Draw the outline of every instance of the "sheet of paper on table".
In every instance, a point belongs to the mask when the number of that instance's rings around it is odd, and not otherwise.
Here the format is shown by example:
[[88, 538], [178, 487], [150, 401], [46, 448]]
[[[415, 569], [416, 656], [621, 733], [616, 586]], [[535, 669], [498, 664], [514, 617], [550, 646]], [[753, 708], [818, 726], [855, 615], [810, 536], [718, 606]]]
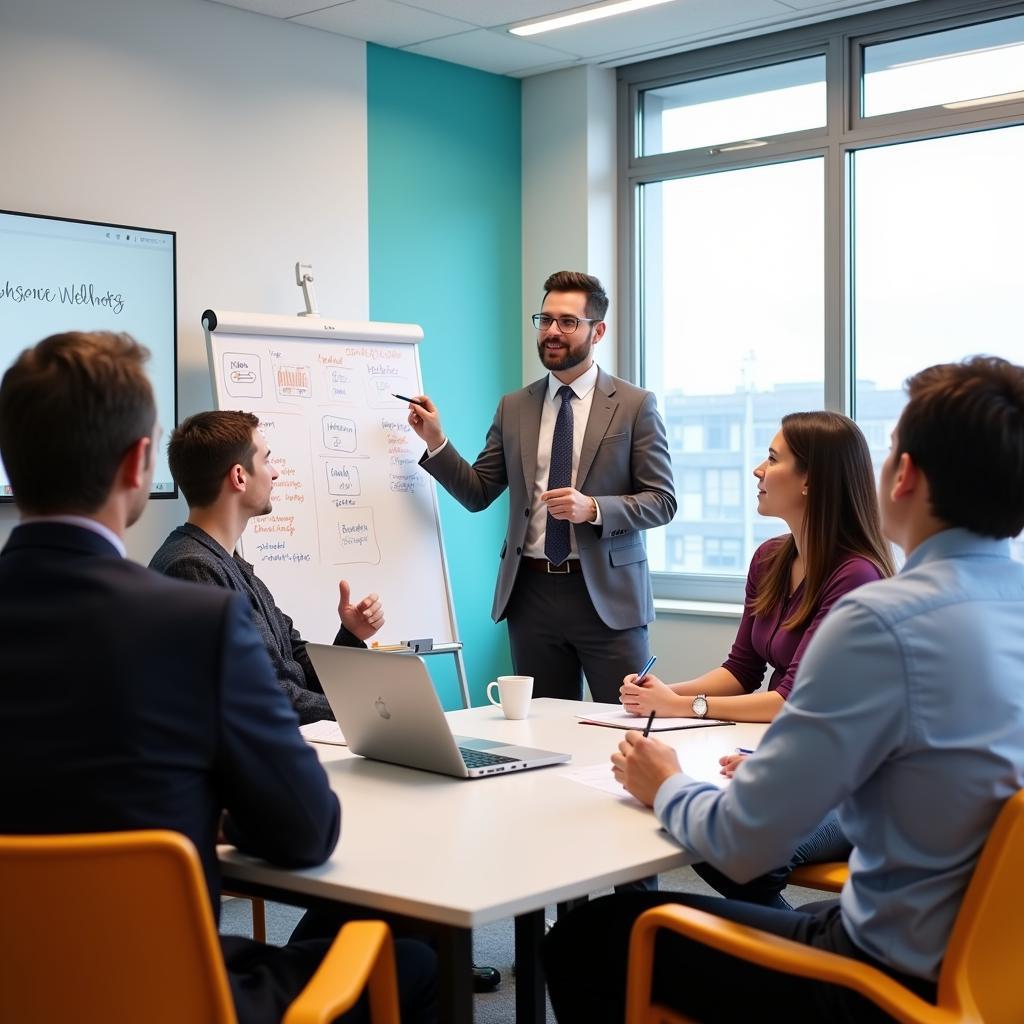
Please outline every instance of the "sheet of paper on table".
[[[627, 730], [643, 730], [647, 722], [647, 716], [636, 716], [624, 711], [575, 716], [583, 723]], [[651, 728], [651, 732], [658, 732], [720, 726], [731, 726], [737, 723], [710, 719], [705, 719], [656, 716]]]
[[307, 742], [329, 744], [345, 746], [347, 743], [336, 721], [330, 720], [320, 720], [300, 726], [300, 731]]
[[616, 781], [612, 773], [610, 762], [602, 762], [594, 765], [568, 767], [562, 771], [561, 776], [573, 781], [605, 792], [627, 802], [638, 804], [639, 802]]

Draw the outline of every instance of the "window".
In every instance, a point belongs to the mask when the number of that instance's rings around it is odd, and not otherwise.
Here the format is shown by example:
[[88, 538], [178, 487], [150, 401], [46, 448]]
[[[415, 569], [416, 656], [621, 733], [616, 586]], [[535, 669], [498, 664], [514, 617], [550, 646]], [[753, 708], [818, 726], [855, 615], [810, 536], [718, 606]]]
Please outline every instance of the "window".
[[862, 116], [872, 116], [929, 106], [960, 103], [973, 106], [976, 99], [996, 97], [1011, 98], [1015, 92], [1020, 99], [1024, 85], [1024, 17], [1014, 17], [863, 47]]
[[[824, 296], [822, 277], [824, 169], [821, 157], [711, 174], [703, 174], [642, 186], [644, 361], [646, 385], [657, 392], [670, 439], [682, 434], [683, 444], [670, 443], [677, 480], [691, 465], [704, 467], [703, 491], [685, 487], [675, 521], [664, 529], [673, 534], [727, 518], [737, 524], [739, 543], [745, 535], [753, 545], [755, 480], [748, 478], [747, 503], [740, 501], [741, 480], [763, 457], [783, 410], [820, 408], [824, 402], [822, 333]], [[705, 546], [692, 571], [744, 575], [747, 561]], [[653, 549], [648, 556], [654, 571], [682, 571], [659, 562]], [[755, 437], [754, 423], [770, 423], [766, 436]], [[728, 473], [729, 501], [723, 500], [722, 479]]]
[[1024, 362], [1024, 339], [1020, 309], [1020, 240], [1024, 235], [1024, 209], [1020, 184], [1024, 179], [1024, 125], [863, 150], [852, 156], [857, 384], [854, 397], [858, 420], [866, 430], [877, 469], [888, 450], [889, 435], [905, 402], [901, 383], [912, 373], [931, 364], [956, 360], [978, 350]]
[[809, 58], [647, 90], [642, 93], [642, 154], [647, 155], [689, 149], [716, 144], [760, 145], [758, 137], [779, 135], [825, 125], [825, 57], [816, 56]]
[[883, 460], [905, 399], [902, 381], [926, 365], [984, 351], [1024, 363], [1024, 334], [1019, 325], [1019, 242], [1024, 226], [1024, 3], [987, 10], [949, 0], [922, 2], [619, 69], [626, 91], [620, 185], [630, 219], [623, 256], [629, 290], [619, 336], [632, 342], [621, 356], [637, 381], [656, 392], [668, 430], [679, 499], [676, 519], [648, 539], [656, 595], [740, 601], [743, 576], [756, 545], [786, 530], [785, 523], [758, 518], [752, 469], [761, 462], [784, 414], [827, 406], [856, 416], [877, 466]]
[[742, 547], [739, 539], [710, 537], [705, 539], [704, 548], [704, 564], [724, 569], [734, 569], [739, 565], [742, 553]]

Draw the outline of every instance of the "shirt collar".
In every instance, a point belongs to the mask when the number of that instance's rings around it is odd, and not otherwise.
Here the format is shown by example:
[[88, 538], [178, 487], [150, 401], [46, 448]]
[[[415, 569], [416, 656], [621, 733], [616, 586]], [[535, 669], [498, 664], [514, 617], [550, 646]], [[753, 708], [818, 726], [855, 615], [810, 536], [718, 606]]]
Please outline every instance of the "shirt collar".
[[953, 557], [975, 556], [1004, 558], [1009, 559], [1011, 555], [1009, 540], [985, 537], [963, 528], [949, 528], [936, 533], [918, 545], [907, 559], [901, 572], [906, 572], [928, 562]]
[[[595, 362], [587, 371], [573, 381], [570, 385], [577, 399], [583, 399], [593, 390], [596, 385], [598, 374], [598, 367]], [[556, 399], [559, 389], [564, 386], [562, 381], [558, 380], [553, 373], [549, 373], [548, 382], [548, 398], [551, 402]]]
[[124, 558], [128, 556], [123, 539], [107, 527], [96, 520], [88, 517], [73, 515], [46, 515], [26, 517], [20, 520], [20, 524], [43, 523], [60, 523], [82, 528], [99, 535], [115, 548], [120, 557]]

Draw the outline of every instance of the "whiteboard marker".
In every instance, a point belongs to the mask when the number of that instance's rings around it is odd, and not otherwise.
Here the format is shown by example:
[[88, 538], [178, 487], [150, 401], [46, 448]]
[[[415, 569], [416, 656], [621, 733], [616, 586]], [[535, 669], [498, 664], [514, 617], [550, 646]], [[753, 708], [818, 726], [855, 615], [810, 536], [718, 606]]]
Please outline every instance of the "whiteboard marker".
[[393, 393], [393, 397], [417, 406], [426, 410], [426, 406], [423, 403], [411, 398], [399, 394]]

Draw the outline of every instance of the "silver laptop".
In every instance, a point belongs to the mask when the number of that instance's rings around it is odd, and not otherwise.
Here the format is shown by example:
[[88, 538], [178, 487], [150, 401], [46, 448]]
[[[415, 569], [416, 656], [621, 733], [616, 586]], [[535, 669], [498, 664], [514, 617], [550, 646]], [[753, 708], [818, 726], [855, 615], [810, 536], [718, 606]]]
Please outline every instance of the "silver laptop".
[[350, 750], [364, 757], [462, 778], [474, 778], [567, 762], [571, 759], [569, 754], [506, 744], [499, 741], [453, 735], [422, 658], [412, 655], [308, 643], [306, 649]]

